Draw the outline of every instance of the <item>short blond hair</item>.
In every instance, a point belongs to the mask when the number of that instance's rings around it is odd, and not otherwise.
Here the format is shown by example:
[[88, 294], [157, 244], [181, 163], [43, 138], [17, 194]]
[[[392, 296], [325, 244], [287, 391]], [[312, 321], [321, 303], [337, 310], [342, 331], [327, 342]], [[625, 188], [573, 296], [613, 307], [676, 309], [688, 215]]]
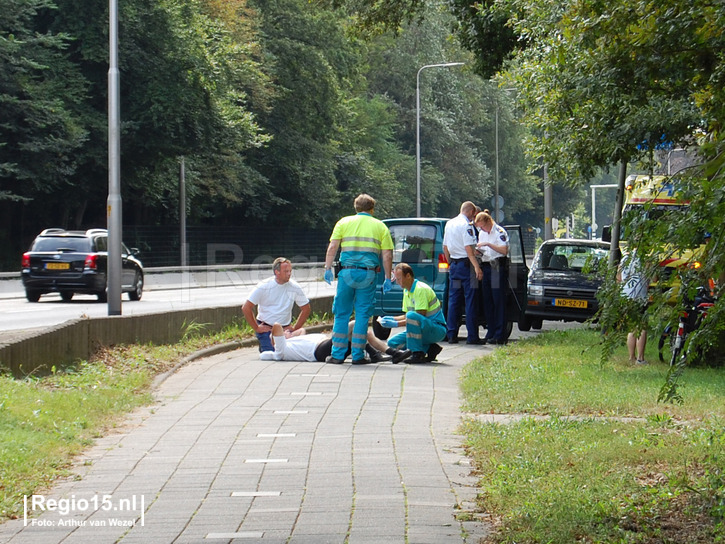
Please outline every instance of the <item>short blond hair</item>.
[[357, 196], [354, 201], [354, 205], [356, 212], [369, 212], [373, 211], [375, 206], [376, 202], [374, 198], [367, 194], [364, 193]]
[[486, 210], [477, 214], [474, 220], [474, 224], [482, 223], [484, 225], [488, 225], [493, 223], [493, 219], [491, 215]]
[[460, 209], [460, 213], [464, 214], [473, 210], [476, 210], [476, 206], [473, 202], [469, 201], [465, 201], [467, 202], [463, 202]]
[[282, 264], [286, 263], [290, 263], [291, 265], [291, 261], [287, 258], [283, 257], [277, 257], [273, 262], [273, 271], [277, 272], [281, 270], [281, 268]]

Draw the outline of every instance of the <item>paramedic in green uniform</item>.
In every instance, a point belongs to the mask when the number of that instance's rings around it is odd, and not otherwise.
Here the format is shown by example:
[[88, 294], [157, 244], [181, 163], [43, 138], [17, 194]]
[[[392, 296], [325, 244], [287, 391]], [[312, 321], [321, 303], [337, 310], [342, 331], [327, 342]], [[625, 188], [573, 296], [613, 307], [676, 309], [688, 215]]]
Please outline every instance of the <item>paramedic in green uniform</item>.
[[341, 269], [338, 276], [337, 289], [333, 304], [334, 321], [332, 335], [332, 353], [326, 362], [340, 365], [344, 360], [348, 345], [348, 323], [353, 312], [355, 313], [355, 323], [351, 339], [352, 364], [361, 364], [369, 362], [364, 356], [367, 337], [368, 322], [373, 310], [377, 277], [382, 265], [384, 275], [383, 293], [392, 289], [392, 258], [393, 242], [387, 226], [381, 221], [372, 217], [376, 201], [368, 194], [361, 194], [353, 201], [357, 214], [341, 218], [334, 227], [326, 254], [324, 280], [330, 285], [333, 279], [332, 265], [339, 247]]
[[391, 328], [405, 325], [406, 331], [397, 334], [388, 340], [388, 345], [392, 348], [405, 348], [412, 352], [411, 357], [404, 361], [408, 363], [420, 363], [433, 361], [442, 349], [437, 343], [446, 338], [447, 327], [440, 303], [433, 289], [425, 283], [415, 279], [414, 272], [408, 263], [401, 263], [395, 266], [395, 275], [396, 281], [403, 289], [403, 302], [402, 309], [406, 314], [395, 317], [387, 316], [380, 319], [381, 325]]

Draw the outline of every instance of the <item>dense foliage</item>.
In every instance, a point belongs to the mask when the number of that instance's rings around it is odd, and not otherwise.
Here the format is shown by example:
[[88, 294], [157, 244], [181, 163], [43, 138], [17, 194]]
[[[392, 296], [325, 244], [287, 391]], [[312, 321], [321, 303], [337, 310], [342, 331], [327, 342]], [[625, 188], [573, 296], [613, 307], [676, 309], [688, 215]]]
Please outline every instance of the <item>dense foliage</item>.
[[[721, 219], [725, 213], [725, 141], [722, 128], [725, 121], [725, 5], [707, 0], [617, 0], [605, 3], [595, 0], [551, 2], [547, 0], [487, 0], [475, 3], [447, 0], [446, 4], [456, 17], [459, 41], [476, 55], [478, 72], [485, 75], [496, 74], [505, 85], [514, 87], [529, 130], [526, 148], [534, 164], [547, 164], [552, 179], [572, 185], [582, 184], [603, 168], [634, 164], [647, 174], [665, 170], [668, 153], [658, 154], [657, 149], [696, 148], [702, 166], [678, 173], [675, 180], [682, 198], [690, 204], [686, 213], [640, 214], [623, 219], [628, 248], [637, 247], [651, 277], [659, 283], [647, 314], [628, 312], [611, 269], [599, 323], [609, 336], [605, 354], [630, 330], [650, 324], [658, 333], [675, 319], [683, 300], [709, 279], [716, 280], [716, 295], [725, 283], [725, 253], [722, 246], [725, 230]], [[425, 15], [421, 3], [402, 0], [382, 0], [374, 5], [339, 1], [356, 12], [365, 28], [395, 27], [407, 19]], [[725, 338], [725, 313], [721, 297], [699, 331], [686, 346], [692, 353], [690, 360], [718, 361], [705, 355], [715, 353]], [[694, 251], [688, 265], [676, 271], [671, 285], [663, 285], [661, 261]], [[679, 369], [673, 371], [661, 398], [680, 399], [676, 388]]]
[[[178, 223], [178, 172], [182, 156], [185, 162], [188, 224], [269, 226], [281, 224], [328, 229], [340, 215], [351, 212], [352, 197], [366, 190], [379, 200], [378, 216], [407, 215], [415, 213], [416, 72], [420, 66], [454, 60], [473, 61], [450, 37], [451, 15], [420, 3], [427, 18], [406, 20], [397, 30], [366, 40], [354, 33], [346, 10], [317, 6], [305, 0], [130, 0], [119, 3], [119, 43], [123, 214], [126, 225], [172, 225]], [[40, 229], [50, 226], [75, 228], [103, 226], [106, 222], [107, 138], [108, 4], [75, 0], [0, 0], [0, 241], [0, 252], [15, 270], [19, 253]], [[424, 215], [454, 215], [462, 200], [472, 199], [486, 207], [493, 192], [494, 114], [499, 107], [500, 173], [509, 219], [530, 210], [537, 190], [526, 170], [521, 134], [513, 122], [511, 99], [466, 68], [425, 71], [421, 79], [422, 206]]]

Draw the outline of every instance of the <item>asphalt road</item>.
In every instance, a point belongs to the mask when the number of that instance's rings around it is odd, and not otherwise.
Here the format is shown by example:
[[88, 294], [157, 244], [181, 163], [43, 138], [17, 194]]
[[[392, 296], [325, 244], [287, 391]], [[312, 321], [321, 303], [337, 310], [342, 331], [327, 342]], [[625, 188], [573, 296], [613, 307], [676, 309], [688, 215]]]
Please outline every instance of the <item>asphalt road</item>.
[[[7, 341], [11, 335], [44, 328], [82, 317], [102, 317], [108, 315], [108, 304], [97, 302], [96, 296], [86, 295], [77, 295], [69, 302], [63, 302], [58, 294], [43, 295], [37, 303], [28, 302], [24, 296], [24, 291], [5, 292], [0, 300], [0, 342]], [[145, 290], [141, 301], [129, 301], [126, 294], [122, 298], [122, 315], [138, 315], [193, 308], [224, 306], [236, 304], [242, 305], [255, 284], [221, 285], [210, 287], [182, 288], [179, 283], [166, 285], [161, 289]], [[301, 281], [300, 283], [307, 294], [311, 297], [334, 295], [334, 288], [320, 281]]]
[[[36, 304], [26, 300], [20, 281], [11, 282], [6, 280], [0, 283], [0, 343], [11, 341], [15, 338], [24, 336], [27, 332], [60, 324], [72, 319], [108, 316], [108, 304], [97, 302], [95, 295], [75, 295], [71, 302], [63, 302], [58, 294], [44, 294]], [[126, 294], [122, 298], [122, 315], [138, 315], [171, 311], [183, 309], [224, 306], [243, 303], [255, 284], [267, 274], [263, 273], [262, 277], [239, 281], [236, 277], [229, 281], [218, 281], [213, 285], [204, 287], [192, 286], [168, 277], [162, 281], [149, 278], [141, 301], [129, 301]], [[299, 275], [294, 276], [311, 298], [335, 295], [335, 283], [331, 287], [317, 279], [308, 279], [309, 273], [303, 270]], [[545, 321], [542, 330], [576, 327], [580, 324]], [[522, 338], [539, 334], [538, 330], [522, 334], [515, 325], [511, 339]]]

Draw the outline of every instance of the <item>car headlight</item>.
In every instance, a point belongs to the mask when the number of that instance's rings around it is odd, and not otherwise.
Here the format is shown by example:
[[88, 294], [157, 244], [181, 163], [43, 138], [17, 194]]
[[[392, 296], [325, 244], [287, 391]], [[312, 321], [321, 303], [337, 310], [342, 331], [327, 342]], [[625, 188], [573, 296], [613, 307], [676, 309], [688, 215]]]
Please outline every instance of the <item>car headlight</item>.
[[543, 294], [543, 286], [541, 285], [533, 285], [529, 284], [528, 287], [528, 294], [532, 296], [542, 296]]

